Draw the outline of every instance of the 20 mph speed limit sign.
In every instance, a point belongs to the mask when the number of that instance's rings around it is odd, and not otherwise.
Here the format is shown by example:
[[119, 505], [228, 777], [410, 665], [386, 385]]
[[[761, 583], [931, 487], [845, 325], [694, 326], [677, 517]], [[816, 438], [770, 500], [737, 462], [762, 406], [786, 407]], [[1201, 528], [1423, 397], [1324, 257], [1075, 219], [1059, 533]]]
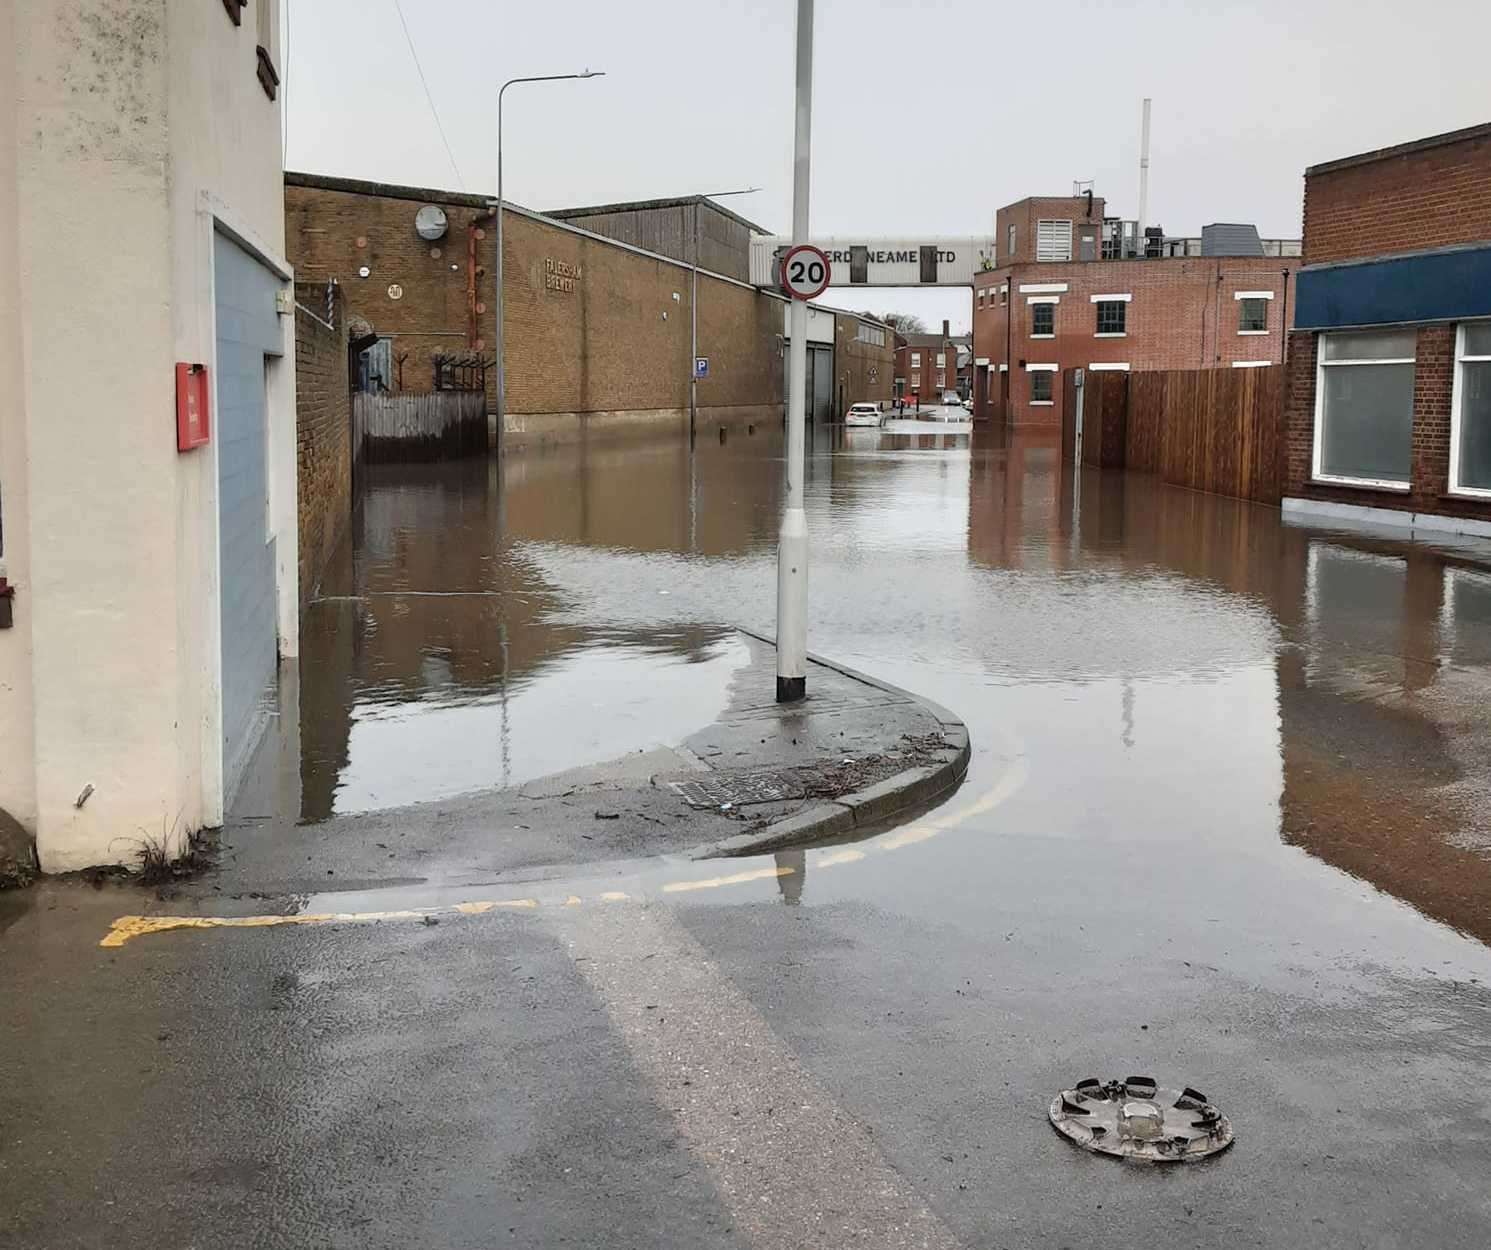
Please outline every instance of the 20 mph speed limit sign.
[[830, 265], [827, 257], [823, 251], [811, 245], [801, 244], [790, 248], [783, 257], [781, 265], [781, 285], [785, 293], [797, 300], [811, 300], [822, 294], [830, 282]]

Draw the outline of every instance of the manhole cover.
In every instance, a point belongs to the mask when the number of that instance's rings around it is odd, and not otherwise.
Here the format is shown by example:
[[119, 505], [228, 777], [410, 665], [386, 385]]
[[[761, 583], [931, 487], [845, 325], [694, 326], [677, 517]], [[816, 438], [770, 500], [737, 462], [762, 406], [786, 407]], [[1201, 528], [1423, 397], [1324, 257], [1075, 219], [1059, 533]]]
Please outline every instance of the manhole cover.
[[1079, 1082], [1074, 1089], [1064, 1090], [1050, 1104], [1049, 1115], [1055, 1129], [1086, 1149], [1111, 1155], [1156, 1162], [1191, 1161], [1217, 1153], [1233, 1143], [1232, 1124], [1199, 1092], [1188, 1087], [1179, 1090], [1160, 1087], [1149, 1077], [1130, 1077], [1125, 1080], [1103, 1083], [1091, 1078]]
[[671, 782], [672, 788], [692, 806], [702, 808], [716, 808], [728, 804], [734, 806], [759, 803], [776, 802], [804, 797], [806, 791], [797, 779], [787, 774], [766, 772], [753, 774], [731, 775]]

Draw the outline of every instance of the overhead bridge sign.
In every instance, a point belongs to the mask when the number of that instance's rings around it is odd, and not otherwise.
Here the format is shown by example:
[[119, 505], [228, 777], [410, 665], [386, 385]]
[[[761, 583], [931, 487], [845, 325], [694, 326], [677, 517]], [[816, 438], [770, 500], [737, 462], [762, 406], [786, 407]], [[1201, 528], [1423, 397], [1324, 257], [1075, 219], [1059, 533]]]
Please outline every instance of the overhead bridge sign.
[[[918, 239], [820, 238], [811, 243], [825, 255], [831, 267], [830, 286], [971, 286], [977, 271], [995, 266], [995, 251], [993, 238], [967, 237], [941, 237]], [[751, 244], [751, 281], [758, 286], [776, 286], [782, 259], [791, 245], [789, 239], [772, 236], [753, 236]]]

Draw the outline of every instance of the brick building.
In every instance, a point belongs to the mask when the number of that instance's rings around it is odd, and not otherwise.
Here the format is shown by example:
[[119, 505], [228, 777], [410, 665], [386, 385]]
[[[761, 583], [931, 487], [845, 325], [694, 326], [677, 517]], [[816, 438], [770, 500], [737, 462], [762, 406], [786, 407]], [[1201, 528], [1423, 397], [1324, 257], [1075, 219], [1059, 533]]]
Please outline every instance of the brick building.
[[938, 404], [946, 391], [954, 391], [966, 396], [967, 374], [959, 371], [960, 359], [967, 362], [971, 335], [954, 336], [949, 333], [949, 321], [944, 320], [940, 333], [913, 332], [896, 335], [895, 394], [909, 404], [916, 400], [925, 405]]
[[[507, 442], [515, 446], [602, 434], [687, 428], [691, 370], [691, 264], [581, 227], [586, 210], [565, 210], [571, 220], [555, 220], [506, 204], [504, 243]], [[299, 173], [285, 173], [286, 245], [300, 280], [339, 283], [349, 316], [366, 320], [380, 338], [363, 360], [363, 371], [393, 392], [430, 390], [437, 353], [469, 353], [491, 362], [496, 347], [491, 272], [495, 237], [493, 210], [487, 197]], [[698, 284], [698, 349], [710, 364], [697, 389], [699, 427], [781, 421], [784, 395], [783, 298], [730, 276], [701, 269]], [[647, 206], [612, 206], [595, 214], [600, 224], [669, 246], [692, 242], [691, 216], [678, 217], [675, 202], [661, 202], [653, 227], [640, 223]], [[873, 348], [856, 331], [838, 335], [831, 322], [823, 337], [830, 356], [849, 364]], [[700, 234], [723, 248], [715, 217], [734, 228], [740, 219], [694, 199], [688, 209], [700, 211]], [[876, 361], [855, 367], [866, 377], [873, 366], [888, 399], [892, 358], [888, 340]], [[747, 264], [748, 238], [734, 233], [735, 260], [717, 251], [713, 258], [730, 269]], [[495, 369], [487, 370], [488, 402], [495, 411]], [[833, 313], [856, 326], [865, 318]], [[423, 211], [424, 235], [415, 224]]]
[[1265, 241], [1249, 226], [1208, 226], [1200, 239], [1170, 238], [1153, 229], [1146, 248], [1134, 224], [1106, 217], [1101, 196], [1029, 198], [1000, 210], [996, 216], [997, 264], [974, 277], [973, 393], [975, 419], [996, 419], [1012, 425], [1060, 426], [1064, 374], [1071, 369], [1154, 370], [1213, 367], [1262, 367], [1283, 363], [1291, 277], [1300, 264], [1292, 241]]
[[1425, 528], [1491, 534], [1491, 123], [1315, 165], [1305, 175], [1304, 254], [1291, 347], [1285, 415], [1287, 450], [1284, 508], [1287, 512], [1368, 519]]
[[[673, 428], [687, 420], [690, 367], [690, 266], [509, 205], [505, 210], [506, 341], [508, 433], [515, 444], [627, 428]], [[285, 174], [286, 243], [298, 278], [323, 284], [334, 279], [343, 291], [348, 315], [365, 319], [379, 336], [375, 370], [390, 390], [429, 390], [436, 353], [471, 352], [490, 361], [496, 344], [492, 292], [493, 211], [486, 197], [297, 173]], [[699, 352], [710, 357], [710, 373], [697, 387], [703, 425], [779, 419], [782, 407], [781, 301], [733, 279], [700, 273]], [[433, 207], [438, 237], [423, 238], [415, 226], [416, 213]], [[488, 399], [495, 410], [495, 370], [487, 370]]]

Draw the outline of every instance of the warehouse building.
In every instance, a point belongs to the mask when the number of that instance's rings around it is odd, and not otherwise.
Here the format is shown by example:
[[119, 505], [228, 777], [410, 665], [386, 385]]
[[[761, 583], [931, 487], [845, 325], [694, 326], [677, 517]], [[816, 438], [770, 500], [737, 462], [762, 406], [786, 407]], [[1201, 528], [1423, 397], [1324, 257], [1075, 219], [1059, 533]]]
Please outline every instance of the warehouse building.
[[[503, 443], [516, 449], [533, 443], [687, 429], [695, 357], [692, 318], [694, 222], [698, 222], [701, 258], [733, 273], [748, 271], [749, 224], [703, 199], [567, 210], [563, 221], [508, 204], [504, 209], [506, 414]], [[299, 173], [285, 174], [286, 239], [298, 280], [338, 286], [349, 317], [362, 320], [377, 340], [361, 354], [359, 383], [397, 393], [432, 389], [441, 361], [460, 357], [490, 364], [496, 356], [493, 284], [494, 211], [487, 197]], [[780, 422], [783, 413], [785, 299], [701, 264], [697, 284], [697, 428]], [[889, 398], [893, 353], [886, 328], [869, 318], [825, 310], [815, 324], [828, 356], [814, 385], [828, 395], [815, 414], [827, 420], [861, 398]], [[490, 409], [496, 411], [495, 368], [484, 377]], [[654, 252], [627, 239], [645, 239], [678, 255]], [[598, 225], [610, 235], [582, 228], [580, 221]]]

